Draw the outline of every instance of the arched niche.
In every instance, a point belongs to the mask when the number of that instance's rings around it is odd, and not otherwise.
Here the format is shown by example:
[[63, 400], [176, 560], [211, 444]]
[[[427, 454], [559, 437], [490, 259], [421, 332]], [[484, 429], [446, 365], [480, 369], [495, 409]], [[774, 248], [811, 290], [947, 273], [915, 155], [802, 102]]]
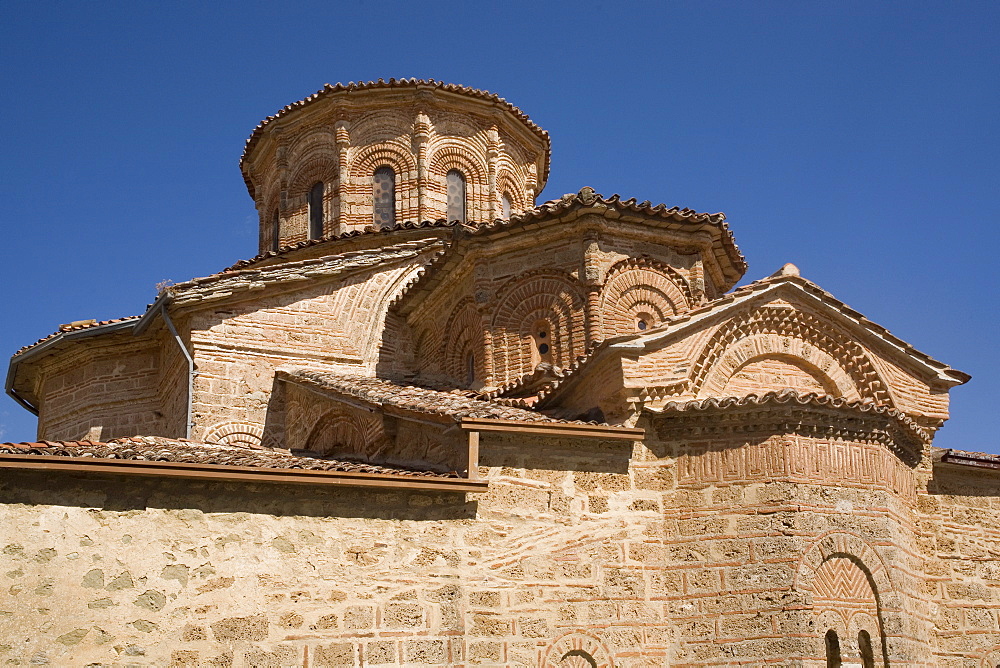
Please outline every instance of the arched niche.
[[739, 314], [715, 330], [696, 358], [692, 372], [692, 387], [697, 396], [720, 396], [729, 380], [742, 365], [756, 358], [772, 357], [785, 360], [795, 358], [800, 369], [807, 370], [821, 383], [831, 383], [839, 395], [850, 400], [859, 399], [890, 407], [895, 406], [887, 386], [864, 348], [850, 336], [809, 313], [782, 306], [766, 306]]
[[705, 376], [699, 391], [699, 396], [739, 396], [791, 389], [803, 393], [813, 392], [853, 400], [861, 399], [858, 388], [846, 370], [828, 353], [799, 339], [768, 334], [757, 334], [732, 343], [723, 350]]
[[499, 291], [498, 304], [491, 324], [494, 355], [494, 381], [501, 384], [512, 381], [532, 371], [539, 357], [537, 349], [540, 340], [536, 330], [540, 322], [548, 323], [546, 338], [550, 346], [545, 358], [555, 366], [566, 367], [585, 350], [582, 291], [574, 279], [564, 274], [553, 272], [541, 272], [512, 280]]
[[637, 259], [633, 258], [618, 263], [612, 267], [601, 293], [599, 310], [604, 338], [650, 329], [662, 323], [669, 317], [689, 310], [692, 302], [690, 291], [682, 276], [665, 264], [648, 259]]

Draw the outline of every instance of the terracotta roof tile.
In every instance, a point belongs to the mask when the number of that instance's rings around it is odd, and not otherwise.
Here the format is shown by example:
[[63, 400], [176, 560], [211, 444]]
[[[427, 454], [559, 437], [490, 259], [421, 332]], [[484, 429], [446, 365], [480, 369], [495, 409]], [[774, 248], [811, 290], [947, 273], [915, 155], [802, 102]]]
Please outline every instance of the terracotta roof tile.
[[454, 472], [444, 474], [421, 470], [381, 466], [361, 462], [296, 455], [284, 452], [239, 445], [208, 444], [153, 436], [136, 436], [103, 442], [85, 441], [56, 441], [13, 443], [0, 443], [0, 454], [111, 459], [133, 461], [149, 461], [242, 467], [283, 470], [294, 469], [353, 473], [445, 478], [458, 478], [458, 474]]
[[462, 225], [456, 221], [447, 221], [443, 219], [431, 221], [397, 223], [391, 226], [377, 227], [371, 225], [359, 230], [353, 230], [343, 233], [325, 236], [319, 239], [306, 240], [280, 247], [278, 250], [265, 252], [248, 259], [238, 261], [220, 272], [223, 273], [245, 269], [264, 260], [283, 256], [294, 251], [336, 241], [367, 235], [376, 235], [408, 230], [447, 228]]
[[710, 411], [724, 411], [736, 408], [754, 408], [768, 406], [793, 405], [821, 407], [847, 410], [884, 416], [892, 419], [921, 443], [926, 444], [931, 442], [932, 436], [929, 432], [903, 413], [893, 408], [876, 404], [866, 401], [852, 401], [844, 398], [814, 393], [799, 393], [789, 388], [778, 391], [771, 391], [759, 395], [751, 394], [740, 397], [712, 397], [685, 401], [667, 402], [661, 409], [649, 411], [658, 414]]
[[68, 333], [99, 328], [129, 322], [136, 321], [142, 317], [137, 315], [111, 319], [100, 321], [88, 321], [78, 324], [63, 325], [56, 331], [30, 344], [23, 346], [16, 351], [12, 356], [17, 356], [30, 349], [49, 340]]
[[391, 407], [421, 413], [446, 417], [459, 421], [464, 418], [509, 420], [513, 421], [586, 424], [579, 421], [559, 420], [522, 407], [514, 407], [471, 396], [461, 391], [447, 392], [378, 378], [339, 374], [308, 369], [297, 369], [289, 371], [279, 371], [277, 376], [292, 382], [306, 384], [316, 388], [359, 399], [373, 405]]

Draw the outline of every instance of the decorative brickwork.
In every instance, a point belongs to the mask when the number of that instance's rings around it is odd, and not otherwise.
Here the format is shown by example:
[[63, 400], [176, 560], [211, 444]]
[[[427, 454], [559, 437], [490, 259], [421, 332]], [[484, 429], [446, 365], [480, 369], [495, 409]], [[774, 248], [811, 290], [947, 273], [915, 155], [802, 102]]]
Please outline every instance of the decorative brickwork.
[[734, 289], [746, 268], [725, 216], [601, 195], [589, 187], [536, 207], [533, 200], [548, 178], [549, 137], [516, 108], [487, 92], [431, 81], [382, 81], [328, 87], [264, 120], [249, 139], [240, 167], [260, 215], [259, 254], [218, 273], [167, 287], [141, 317], [71, 323], [14, 355], [7, 382], [10, 396], [39, 415], [39, 443], [0, 444], [0, 573], [0, 661], [14, 665], [313, 666], [554, 666], [573, 667], [872, 666], [959, 667], [1000, 665], [1000, 457], [932, 448], [934, 433], [948, 417], [948, 390], [970, 378], [906, 344], [785, 266], [767, 278]]

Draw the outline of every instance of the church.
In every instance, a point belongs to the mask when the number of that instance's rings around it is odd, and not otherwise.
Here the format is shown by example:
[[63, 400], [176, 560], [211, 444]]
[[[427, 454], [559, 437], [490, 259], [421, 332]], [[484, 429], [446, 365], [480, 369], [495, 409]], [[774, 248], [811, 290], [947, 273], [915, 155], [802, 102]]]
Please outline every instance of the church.
[[12, 355], [6, 393], [38, 417], [37, 443], [0, 443], [0, 660], [6, 665], [101, 666], [533, 666], [556, 667], [723, 666], [996, 667], [1000, 657], [1000, 457], [933, 447], [934, 434], [948, 418], [949, 390], [971, 377], [921, 352], [806, 279], [792, 263], [752, 282], [726, 216], [597, 193], [589, 188], [537, 205], [550, 172], [550, 137], [523, 112], [493, 93], [431, 80], [392, 80], [330, 85], [263, 120], [248, 138], [239, 166], [259, 215], [259, 253], [209, 276], [163, 287], [143, 313], [110, 321], [76, 321]]

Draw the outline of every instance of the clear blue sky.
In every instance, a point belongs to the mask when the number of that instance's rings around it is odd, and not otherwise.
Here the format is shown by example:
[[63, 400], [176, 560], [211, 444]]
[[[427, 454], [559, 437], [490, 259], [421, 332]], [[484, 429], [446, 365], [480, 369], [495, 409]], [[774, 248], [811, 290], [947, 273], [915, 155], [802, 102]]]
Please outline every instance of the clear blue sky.
[[[330, 82], [400, 77], [433, 78], [492, 90], [522, 108], [553, 137], [552, 173], [540, 202], [589, 185], [599, 192], [726, 214], [750, 266], [746, 281], [765, 276], [790, 260], [810, 279], [923, 351], [974, 376], [970, 383], [953, 391], [953, 418], [939, 434], [936, 445], [1000, 453], [1000, 326], [998, 322], [998, 109], [1000, 82], [1000, 2], [697, 2], [617, 3], [173, 2], [6, 2], [0, 27], [3, 228], [0, 351], [3, 358], [68, 321], [140, 314], [154, 296], [156, 282], [207, 275], [255, 252], [257, 218], [236, 164], [245, 140], [259, 120]], [[0, 398], [0, 440], [33, 440], [35, 419], [6, 396]]]

